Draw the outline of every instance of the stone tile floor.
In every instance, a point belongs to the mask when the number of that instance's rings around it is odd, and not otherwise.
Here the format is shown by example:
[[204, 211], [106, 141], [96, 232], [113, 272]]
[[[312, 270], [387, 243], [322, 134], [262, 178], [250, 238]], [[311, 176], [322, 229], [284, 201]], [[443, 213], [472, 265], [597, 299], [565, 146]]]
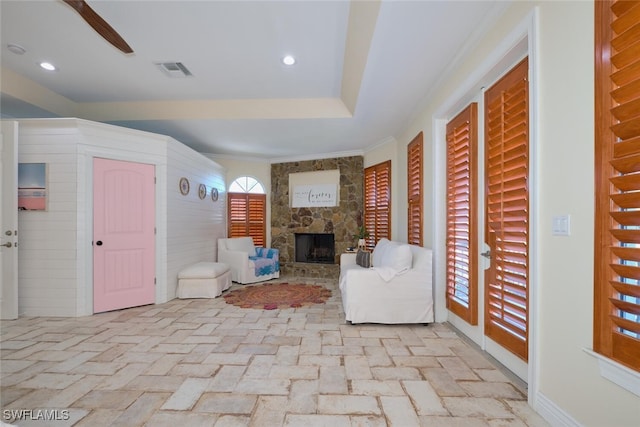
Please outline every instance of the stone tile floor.
[[459, 336], [447, 324], [417, 325], [346, 325], [336, 283], [310, 279], [298, 279], [306, 283], [321, 284], [333, 290], [333, 295], [326, 304], [294, 309], [269, 310], [243, 309], [226, 304], [223, 298], [182, 300], [77, 318], [25, 318], [2, 322], [0, 367], [2, 422], [23, 426], [217, 426], [329, 426], [333, 427], [422, 426], [547, 426], [546, 422], [527, 405], [526, 389]]

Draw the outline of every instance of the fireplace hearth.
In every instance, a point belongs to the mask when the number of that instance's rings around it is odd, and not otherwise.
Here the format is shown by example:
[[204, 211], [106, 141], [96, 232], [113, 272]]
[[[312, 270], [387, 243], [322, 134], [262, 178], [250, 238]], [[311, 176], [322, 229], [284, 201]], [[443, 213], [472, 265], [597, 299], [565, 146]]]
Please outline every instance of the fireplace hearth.
[[311, 263], [330, 264], [335, 264], [335, 242], [333, 233], [295, 233], [295, 262]]

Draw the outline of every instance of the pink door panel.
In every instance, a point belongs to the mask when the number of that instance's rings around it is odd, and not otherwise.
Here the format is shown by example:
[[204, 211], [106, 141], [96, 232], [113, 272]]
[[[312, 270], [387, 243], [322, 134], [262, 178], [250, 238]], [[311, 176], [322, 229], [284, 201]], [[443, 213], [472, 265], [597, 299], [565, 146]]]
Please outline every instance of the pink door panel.
[[94, 313], [154, 303], [155, 299], [155, 169], [154, 165], [94, 158], [94, 231], [93, 242], [94, 264]]

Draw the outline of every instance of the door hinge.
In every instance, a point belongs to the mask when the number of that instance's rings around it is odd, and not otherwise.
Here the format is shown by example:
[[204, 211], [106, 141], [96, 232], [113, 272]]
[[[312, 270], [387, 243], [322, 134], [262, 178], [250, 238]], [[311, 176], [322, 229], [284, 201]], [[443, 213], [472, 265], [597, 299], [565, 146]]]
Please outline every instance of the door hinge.
[[154, 234], [157, 234], [157, 229], [158, 228], [154, 227]]
[[157, 283], [157, 280], [154, 276], [154, 285], [158, 284]]
[[154, 184], [158, 183], [157, 182], [157, 179], [154, 175]]

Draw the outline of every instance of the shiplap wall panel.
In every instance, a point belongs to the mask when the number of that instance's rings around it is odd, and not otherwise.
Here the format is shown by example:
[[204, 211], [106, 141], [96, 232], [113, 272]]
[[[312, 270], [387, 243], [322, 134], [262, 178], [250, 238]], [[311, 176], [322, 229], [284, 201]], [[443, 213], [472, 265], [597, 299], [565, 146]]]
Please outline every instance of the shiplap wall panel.
[[[156, 302], [161, 303], [176, 297], [177, 271], [198, 260], [216, 260], [217, 237], [224, 237], [226, 228], [226, 207], [224, 171], [218, 164], [169, 137], [76, 119], [20, 120], [19, 162], [47, 163], [48, 210], [43, 212], [21, 212], [19, 218], [19, 315], [50, 316], [79, 316], [92, 314], [92, 228], [93, 224], [92, 197], [92, 166], [94, 157], [99, 157], [153, 164], [156, 169]], [[178, 188], [178, 180], [183, 175], [191, 180], [191, 193], [186, 197], [181, 195]], [[201, 182], [207, 184], [207, 197], [201, 201], [197, 195], [197, 184]], [[210, 190], [213, 185], [218, 188], [221, 197], [215, 203], [211, 201]]]
[[[173, 141], [168, 144], [167, 187], [167, 293], [169, 299], [174, 298], [177, 290], [177, 275], [182, 268], [199, 261], [217, 261], [217, 239], [226, 235], [226, 194], [225, 171], [221, 166], [180, 143]], [[190, 192], [185, 196], [179, 192], [179, 181], [182, 176], [190, 181]], [[201, 200], [198, 195], [199, 184], [205, 184], [207, 191], [205, 198]], [[220, 197], [214, 202], [211, 198], [211, 187], [217, 188]]]
[[46, 163], [47, 201], [47, 211], [20, 211], [18, 219], [19, 265], [18, 270], [19, 286], [18, 291], [19, 315], [60, 316], [76, 316], [76, 304], [75, 295], [79, 284], [76, 266], [76, 217], [77, 205], [75, 179], [76, 173], [76, 145], [78, 141], [78, 133], [71, 131], [53, 132], [49, 133], [39, 128], [28, 131], [19, 126], [19, 163]]
[[93, 161], [95, 157], [117, 160], [153, 164], [158, 182], [156, 186], [156, 213], [155, 218], [157, 231], [156, 238], [156, 303], [166, 302], [166, 231], [164, 227], [164, 211], [166, 204], [163, 184], [165, 180], [157, 178], [164, 176], [166, 169], [166, 148], [168, 137], [160, 135], [87, 121], [81, 120], [77, 123], [83, 137], [78, 146], [78, 197], [79, 209], [77, 214], [78, 228], [78, 274], [89, 286], [78, 287], [77, 303], [80, 312], [87, 314], [93, 313], [93, 290], [92, 249], [91, 244], [93, 233]]

